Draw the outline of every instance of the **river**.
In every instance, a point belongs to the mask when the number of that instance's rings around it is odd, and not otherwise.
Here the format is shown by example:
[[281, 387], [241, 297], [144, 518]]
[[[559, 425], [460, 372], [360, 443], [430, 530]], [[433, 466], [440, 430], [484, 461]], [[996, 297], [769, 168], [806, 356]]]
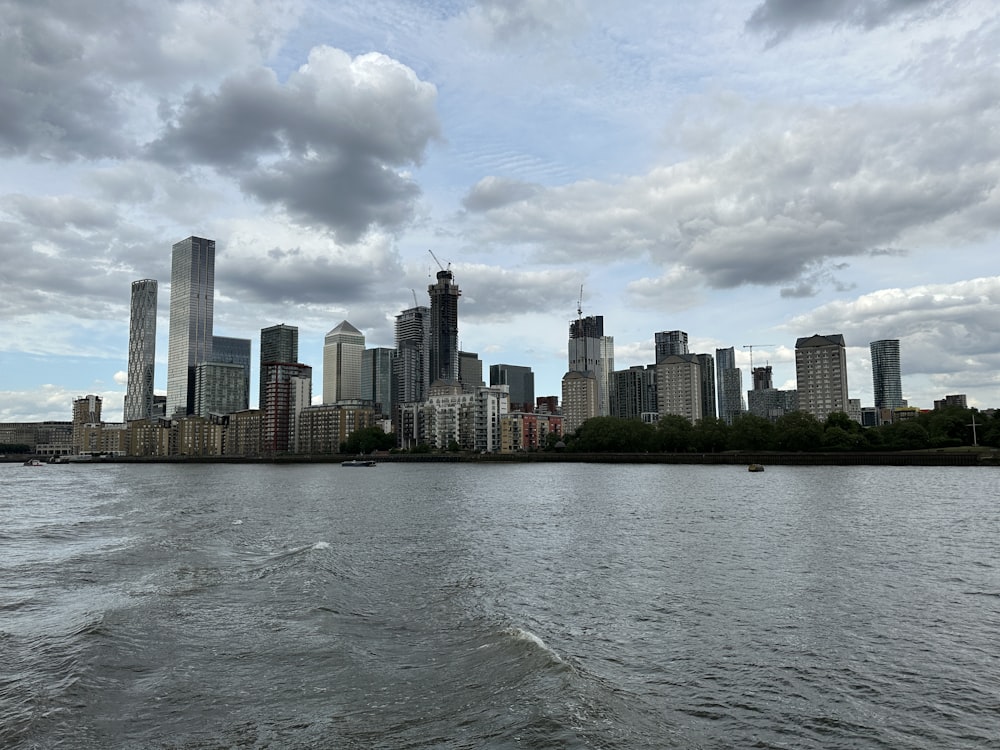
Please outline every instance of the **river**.
[[997, 748], [1000, 735], [1000, 514], [996, 468], [772, 467], [756, 475], [736, 466], [564, 464], [484, 465], [417, 463], [354, 468], [326, 465], [114, 464], [0, 468], [0, 748], [922, 748]]

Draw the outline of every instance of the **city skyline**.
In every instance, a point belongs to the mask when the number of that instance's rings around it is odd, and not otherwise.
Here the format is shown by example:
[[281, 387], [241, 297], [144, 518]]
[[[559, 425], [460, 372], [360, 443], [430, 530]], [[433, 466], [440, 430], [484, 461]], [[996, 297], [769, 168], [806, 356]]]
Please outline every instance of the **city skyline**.
[[[0, 21], [9, 31], [0, 96], [8, 105], [0, 139], [0, 222], [0, 421], [63, 420], [74, 397], [98, 393], [109, 422], [122, 417], [128, 361], [129, 286], [137, 279], [158, 279], [161, 296], [170, 292], [170, 244], [191, 234], [218, 242], [214, 334], [251, 341], [257, 362], [260, 329], [282, 320], [299, 327], [301, 361], [320, 369], [324, 335], [342, 319], [357, 327], [370, 347], [393, 347], [396, 319], [446, 266], [462, 289], [458, 350], [477, 352], [483, 362], [531, 366], [537, 395], [559, 395], [566, 368], [566, 326], [578, 316], [602, 316], [617, 370], [653, 363], [655, 331], [686, 330], [691, 353], [732, 348], [748, 391], [751, 364], [772, 366], [775, 389], [795, 388], [795, 339], [830, 332], [843, 334], [851, 399], [874, 403], [871, 341], [900, 340], [902, 397], [916, 408], [961, 392], [979, 409], [1000, 405], [1000, 279], [993, 259], [1000, 230], [1000, 143], [982, 136], [1000, 126], [993, 73], [1000, 34], [1000, 9], [985, 0], [814, 3], [794, 12], [778, 0], [721, 0], [691, 5], [627, 1], [609, 6], [589, 0], [449, 3], [383, 0], [362, 5], [299, 0], [274, 6], [250, 0], [153, 5], [86, 2], [85, 14], [15, 1], [0, 8]], [[167, 392], [167, 297], [161, 297], [156, 318], [156, 394]]]

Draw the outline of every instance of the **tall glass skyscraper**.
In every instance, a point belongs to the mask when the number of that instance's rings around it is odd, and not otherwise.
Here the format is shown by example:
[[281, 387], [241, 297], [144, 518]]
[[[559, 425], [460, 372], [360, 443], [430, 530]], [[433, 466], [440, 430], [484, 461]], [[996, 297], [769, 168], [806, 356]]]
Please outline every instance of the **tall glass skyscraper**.
[[897, 408], [907, 405], [902, 396], [899, 340], [895, 339], [872, 341], [870, 346], [873, 382], [874, 402], [875, 408]]
[[534, 411], [535, 402], [534, 387], [534, 375], [530, 367], [506, 364], [494, 364], [489, 367], [490, 386], [505, 385], [509, 387], [510, 412], [523, 412], [530, 413]]
[[742, 387], [742, 370], [736, 366], [734, 346], [723, 349], [716, 349], [715, 363], [717, 375], [718, 391], [719, 417], [724, 420], [727, 424], [732, 425], [736, 418], [745, 411]]
[[241, 400], [241, 404], [233, 412], [249, 408], [249, 399], [251, 375], [251, 340], [239, 338], [213, 336], [212, 363], [238, 364], [244, 369], [244, 394]]
[[362, 399], [361, 379], [362, 375], [362, 361], [365, 348], [365, 336], [355, 327], [345, 320], [325, 335], [323, 355], [323, 385], [322, 398], [324, 404], [333, 404], [347, 400]]
[[212, 349], [214, 290], [215, 241], [192, 236], [173, 245], [172, 256], [166, 414], [170, 416], [179, 411], [190, 415], [194, 408], [194, 380], [195, 368], [199, 363], [211, 360]]
[[145, 279], [131, 282], [131, 300], [127, 382], [124, 410], [124, 421], [150, 418], [152, 413], [154, 386], [156, 321], [158, 284], [156, 280]]
[[425, 400], [430, 382], [430, 309], [425, 306], [418, 306], [403, 311], [396, 316], [395, 331], [396, 353], [393, 365], [393, 400], [395, 405], [417, 402]]
[[454, 382], [459, 381], [458, 354], [458, 300], [461, 292], [458, 286], [453, 283], [453, 273], [449, 270], [442, 270], [436, 273], [437, 282], [427, 288], [430, 298], [431, 335], [430, 344], [430, 373], [431, 383], [439, 379]]

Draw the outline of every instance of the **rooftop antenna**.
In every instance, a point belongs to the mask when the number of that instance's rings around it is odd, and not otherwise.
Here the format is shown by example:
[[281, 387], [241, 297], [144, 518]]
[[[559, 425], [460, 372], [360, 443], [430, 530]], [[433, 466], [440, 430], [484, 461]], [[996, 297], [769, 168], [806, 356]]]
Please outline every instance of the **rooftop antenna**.
[[767, 347], [776, 346], [773, 344], [753, 344], [749, 345], [743, 345], [742, 348], [749, 350], [750, 360], [750, 364], [751, 374], [753, 371], [753, 350], [754, 346], [761, 347]]

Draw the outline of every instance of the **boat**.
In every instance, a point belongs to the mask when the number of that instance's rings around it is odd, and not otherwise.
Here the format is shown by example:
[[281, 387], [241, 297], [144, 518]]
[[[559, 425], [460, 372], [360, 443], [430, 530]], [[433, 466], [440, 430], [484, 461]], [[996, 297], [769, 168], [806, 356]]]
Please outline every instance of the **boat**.
[[376, 466], [376, 461], [372, 459], [352, 459], [341, 462], [341, 466], [348, 467], [372, 467]]
[[29, 466], [33, 467], [46, 465], [40, 460], [36, 458], [26, 460], [23, 464], [23, 466]]
[[753, 472], [762, 472], [765, 470], [763, 464], [753, 463], [748, 466], [748, 471]]

